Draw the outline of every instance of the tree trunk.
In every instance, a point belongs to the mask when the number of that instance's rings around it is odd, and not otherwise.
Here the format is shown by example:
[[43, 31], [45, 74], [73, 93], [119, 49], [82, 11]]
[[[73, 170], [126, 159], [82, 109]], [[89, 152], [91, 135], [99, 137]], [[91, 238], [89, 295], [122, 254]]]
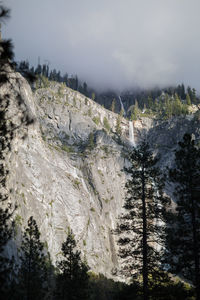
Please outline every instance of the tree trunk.
[[144, 173], [144, 169], [143, 167], [142, 174], [142, 199], [143, 217], [143, 256], [143, 268], [142, 272], [143, 278], [143, 298], [144, 300], [148, 300], [149, 299], [148, 286], [148, 271], [147, 252], [147, 227], [146, 212], [146, 208], [145, 189], [145, 180]]
[[199, 261], [199, 251], [198, 247], [197, 232], [196, 220], [195, 207], [195, 200], [192, 195], [191, 203], [192, 201], [192, 222], [193, 240], [193, 248], [195, 264], [195, 284], [196, 296], [196, 300], [200, 300], [200, 278]]

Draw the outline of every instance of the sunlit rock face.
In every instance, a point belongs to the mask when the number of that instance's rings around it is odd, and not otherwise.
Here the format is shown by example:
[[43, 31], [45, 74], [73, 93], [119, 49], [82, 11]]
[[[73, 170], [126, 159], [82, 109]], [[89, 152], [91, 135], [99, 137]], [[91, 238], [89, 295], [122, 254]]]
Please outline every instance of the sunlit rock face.
[[[9, 91], [12, 95], [12, 101], [10, 105], [10, 111], [16, 114], [15, 95], [19, 93], [35, 122], [26, 129], [22, 127], [16, 137], [13, 144], [13, 150], [8, 159], [10, 171], [8, 185], [12, 191], [11, 200], [19, 205], [14, 216], [16, 220], [16, 231], [15, 240], [9, 247], [8, 252], [14, 251], [17, 256], [14, 244], [19, 245], [20, 241], [21, 230], [26, 226], [28, 218], [32, 215], [36, 220], [43, 239], [54, 263], [60, 253], [61, 245], [65, 238], [69, 227], [73, 230], [79, 248], [93, 271], [102, 273], [109, 277], [118, 264], [116, 238], [111, 232], [116, 226], [117, 218], [121, 212], [125, 193], [124, 187], [127, 178], [123, 168], [128, 165], [128, 153], [131, 149], [129, 121], [123, 118], [121, 120], [121, 127], [122, 133], [120, 139], [116, 132], [116, 127], [118, 116], [77, 92], [57, 83], [51, 83], [49, 87], [38, 89], [33, 93], [27, 81], [16, 73], [11, 73], [10, 82], [1, 89], [1, 95]], [[143, 139], [147, 139], [155, 152], [162, 154], [160, 164], [162, 168], [173, 163], [173, 151], [185, 132], [193, 132], [198, 138], [199, 134], [198, 120], [191, 117], [187, 119], [179, 118], [168, 121], [158, 121], [146, 118], [133, 122], [134, 134], [131, 138], [136, 145]], [[22, 140], [20, 131], [26, 133], [26, 138]]]
[[26, 132], [25, 128], [20, 129], [27, 133], [26, 139], [21, 139], [21, 135], [16, 137], [13, 146], [13, 151], [9, 158], [10, 166], [9, 187], [13, 190], [12, 199], [18, 206], [15, 216], [17, 223], [16, 243], [20, 244], [20, 229], [26, 225], [28, 218], [32, 215], [36, 220], [40, 230], [42, 238], [51, 255], [53, 261], [55, 262], [60, 251], [62, 242], [66, 237], [69, 225], [75, 234], [78, 245], [92, 270], [109, 276], [117, 264], [116, 243], [112, 231], [116, 225], [116, 217], [120, 214], [123, 202], [124, 192], [125, 174], [123, 170], [124, 166], [127, 162], [128, 128], [128, 122], [124, 119], [121, 125], [122, 133], [122, 138], [119, 142], [119, 138], [115, 133], [117, 115], [109, 111], [77, 92], [56, 83], [47, 88], [39, 89], [33, 94], [27, 82], [18, 74], [12, 74], [12, 88], [8, 84], [4, 90], [10, 90], [13, 95], [13, 102], [9, 108], [13, 111], [14, 95], [19, 92], [29, 111], [35, 120], [34, 124], [29, 126]]

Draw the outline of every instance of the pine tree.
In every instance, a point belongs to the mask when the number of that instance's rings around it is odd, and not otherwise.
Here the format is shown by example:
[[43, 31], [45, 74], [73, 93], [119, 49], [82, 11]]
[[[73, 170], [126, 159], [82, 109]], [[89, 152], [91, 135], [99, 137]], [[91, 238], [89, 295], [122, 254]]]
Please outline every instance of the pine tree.
[[86, 263], [82, 262], [80, 255], [80, 251], [76, 250], [76, 242], [73, 235], [72, 230], [69, 229], [68, 235], [66, 241], [62, 245], [62, 249], [61, 247], [63, 259], [57, 262], [57, 266], [59, 270], [59, 274], [57, 276], [56, 295], [59, 300], [67, 299], [69, 300], [88, 299], [87, 293], [88, 279], [88, 273], [87, 275], [88, 268]]
[[31, 215], [28, 221], [28, 226], [25, 230], [23, 237], [21, 248], [22, 253], [20, 259], [21, 263], [19, 273], [18, 291], [20, 295], [21, 300], [25, 299], [27, 300], [44, 299], [44, 295], [46, 290], [45, 286], [47, 271], [46, 258], [44, 254], [44, 246], [40, 239], [40, 233], [37, 226], [36, 222]]
[[138, 148], [134, 148], [130, 156], [131, 167], [126, 170], [131, 177], [126, 183], [127, 195], [123, 206], [126, 212], [121, 215], [120, 220], [115, 233], [119, 235], [118, 243], [120, 247], [119, 250], [119, 255], [122, 259], [122, 272], [126, 276], [139, 279], [142, 274], [143, 280], [143, 294], [144, 300], [149, 299], [150, 276], [152, 280], [151, 284], [157, 280], [164, 273], [161, 270], [161, 258], [164, 251], [165, 226], [164, 225], [165, 208], [168, 203], [168, 198], [163, 195], [163, 180], [159, 171], [155, 166], [158, 160], [152, 156], [152, 154], [147, 143], [143, 142]]
[[5, 299], [9, 288], [11, 278], [11, 274], [13, 269], [13, 261], [7, 257], [5, 256], [4, 251], [5, 248], [10, 239], [11, 239], [13, 230], [12, 224], [10, 220], [12, 215], [12, 212], [9, 205], [8, 204], [6, 208], [0, 208], [0, 293], [2, 298]]
[[7, 181], [8, 171], [5, 166], [5, 161], [8, 154], [11, 149], [11, 143], [13, 139], [14, 128], [13, 130], [14, 125], [11, 121], [8, 125], [7, 118], [6, 109], [8, 108], [10, 99], [8, 95], [7, 98], [0, 98], [0, 142], [1, 146], [0, 153], [0, 293], [2, 297], [5, 297], [6, 291], [8, 288], [9, 278], [12, 268], [11, 264], [12, 264], [11, 260], [7, 257], [5, 255], [4, 251], [8, 243], [12, 236], [13, 228], [11, 219], [13, 212], [16, 209], [9, 202], [9, 194], [7, 191]]
[[147, 107], [148, 109], [152, 109], [153, 107], [153, 101], [152, 97], [148, 96], [147, 103]]
[[85, 81], [83, 84], [83, 93], [87, 98], [88, 96], [88, 89], [87, 84]]
[[179, 147], [176, 151], [175, 156], [175, 169], [170, 169], [169, 173], [171, 181], [175, 183], [175, 189], [174, 194], [177, 200], [175, 213], [170, 213], [167, 244], [168, 252], [168, 263], [170, 266], [170, 271], [176, 274], [181, 274], [193, 283], [196, 288], [196, 299], [200, 300], [200, 222], [200, 149], [195, 144], [195, 142], [189, 134], [185, 134], [182, 142], [179, 142]]
[[76, 74], [75, 79], [75, 84], [74, 89], [78, 91], [79, 81], [78, 80], [78, 76]]
[[115, 110], [116, 102], [115, 97], [112, 101], [111, 107], [111, 111], [114, 112], [115, 112]]
[[187, 92], [186, 99], [186, 103], [187, 105], [191, 105], [191, 100], [189, 94]]
[[117, 117], [115, 130], [116, 130], [117, 135], [120, 136], [122, 132], [121, 125], [121, 117], [122, 119], [121, 115], [118, 115]]
[[39, 63], [35, 71], [37, 73], [35, 74], [41, 75], [42, 73], [42, 67]]
[[190, 86], [189, 87], [188, 85], [187, 92], [190, 97], [192, 104], [193, 102], [192, 103], [193, 98], [193, 94], [192, 90]]
[[175, 93], [175, 98], [173, 102], [173, 114], [175, 115], [179, 115], [181, 114], [182, 104], [180, 99], [178, 95], [176, 94]]
[[167, 118], [171, 118], [172, 116], [173, 111], [172, 108], [172, 102], [168, 94], [166, 92], [165, 97], [165, 101], [164, 112]]
[[121, 109], [119, 114], [121, 118], [122, 117], [124, 116], [124, 111], [125, 110]]
[[[6, 91], [6, 95], [2, 92], [0, 96], [0, 294], [2, 299], [6, 299], [9, 288], [13, 266], [12, 265], [12, 260], [5, 256], [5, 252], [4, 251], [8, 243], [11, 239], [13, 230], [12, 217], [13, 211], [16, 209], [9, 202], [9, 195], [7, 187], [7, 177], [9, 173], [5, 163], [7, 155], [11, 150], [11, 146], [14, 135], [15, 127], [13, 120], [8, 118], [8, 110], [10, 103], [10, 93]], [[3, 40], [0, 36], [0, 88], [9, 81], [10, 71], [13, 65], [12, 63], [13, 55], [13, 48], [11, 40]], [[10, 16], [10, 10], [5, 7], [0, 3], [0, 22], [5, 22]]]
[[96, 96], [94, 92], [92, 92], [91, 97], [92, 100], [94, 101], [96, 97]]
[[186, 99], [185, 87], [183, 83], [182, 82], [181, 89], [181, 99]]
[[192, 91], [192, 95], [191, 99], [192, 103], [196, 104], [197, 100], [196, 102], [196, 91], [193, 87]]
[[135, 100], [135, 104], [132, 110], [131, 115], [131, 120], [137, 120], [139, 115], [139, 109], [137, 100]]
[[[13, 59], [14, 55], [12, 41], [10, 40], [5, 40], [0, 37], [0, 88], [2, 88], [0, 98], [0, 170], [0, 294], [2, 299], [6, 299], [8, 293], [10, 288], [10, 283], [12, 279], [13, 267], [13, 260], [6, 257], [4, 251], [9, 241], [11, 240], [13, 232], [13, 228], [12, 216], [16, 207], [9, 202], [10, 198], [10, 194], [7, 187], [7, 179], [9, 172], [6, 167], [7, 163], [5, 163], [8, 155], [12, 148], [12, 143], [15, 132], [19, 129], [21, 125], [29, 125], [32, 121], [29, 116], [24, 104], [24, 101], [19, 93], [15, 89], [15, 100], [18, 110], [19, 117], [17, 125], [10, 116], [9, 113], [12, 95], [11, 90], [12, 90], [11, 85], [5, 89], [3, 85], [10, 82], [10, 77], [13, 71], [14, 66]], [[0, 24], [5, 22], [10, 16], [10, 10], [4, 7], [0, 1]], [[25, 62], [26, 69], [30, 66]]]

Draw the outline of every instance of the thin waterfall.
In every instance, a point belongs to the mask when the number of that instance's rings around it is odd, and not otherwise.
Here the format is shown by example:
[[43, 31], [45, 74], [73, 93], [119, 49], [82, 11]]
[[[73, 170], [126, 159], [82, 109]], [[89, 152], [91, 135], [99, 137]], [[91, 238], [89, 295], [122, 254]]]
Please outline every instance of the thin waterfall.
[[131, 145], [135, 147], [136, 146], [135, 141], [134, 134], [134, 130], [133, 121], [129, 121], [129, 140], [131, 144]]
[[125, 115], [125, 111], [124, 106], [121, 99], [121, 98], [120, 94], [118, 97], [120, 102], [121, 108], [122, 112], [123, 110], [123, 115]]

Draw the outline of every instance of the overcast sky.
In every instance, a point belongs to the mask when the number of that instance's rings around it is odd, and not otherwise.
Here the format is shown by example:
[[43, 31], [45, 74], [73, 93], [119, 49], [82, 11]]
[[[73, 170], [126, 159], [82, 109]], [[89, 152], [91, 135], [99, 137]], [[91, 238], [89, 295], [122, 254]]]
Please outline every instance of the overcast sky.
[[11, 18], [4, 27], [2, 31], [5, 38], [12, 38], [15, 46], [16, 60], [23, 60], [27, 59], [36, 66], [39, 55], [41, 63], [50, 61], [50, 67], [60, 69], [62, 73], [75, 74], [84, 79], [91, 85], [102, 88], [114, 88], [120, 90], [134, 86], [148, 87], [156, 85], [164, 85], [182, 83], [188, 84], [200, 91], [200, 0], [56, 0], [5, 0], [4, 4], [11, 8]]

